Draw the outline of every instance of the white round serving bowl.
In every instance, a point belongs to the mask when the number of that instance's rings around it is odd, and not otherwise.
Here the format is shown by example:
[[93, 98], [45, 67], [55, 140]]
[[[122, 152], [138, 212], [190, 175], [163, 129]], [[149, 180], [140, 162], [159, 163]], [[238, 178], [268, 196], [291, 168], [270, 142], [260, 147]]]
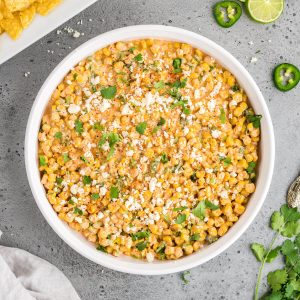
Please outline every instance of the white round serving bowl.
[[[155, 275], [173, 273], [192, 268], [208, 261], [225, 250], [241, 236], [251, 223], [259, 211], [264, 201], [269, 188], [272, 176], [275, 156], [275, 147], [273, 127], [266, 103], [258, 87], [249, 73], [231, 54], [212, 41], [198, 34], [185, 30], [173, 27], [156, 25], [141, 25], [117, 29], [100, 35], [88, 41], [69, 54], [50, 74], [41, 88], [32, 107], [27, 126], [25, 140], [25, 161], [27, 174], [31, 189], [36, 202], [44, 217], [56, 233], [71, 247], [85, 257], [103, 266], [122, 272], [146, 275]], [[232, 73], [246, 92], [256, 113], [263, 116], [261, 123], [261, 133], [259, 173], [256, 184], [256, 190], [250, 200], [244, 213], [233, 227], [222, 237], [217, 241], [190, 255], [174, 261], [156, 261], [150, 263], [122, 255], [118, 257], [103, 253], [95, 249], [95, 245], [89, 242], [80, 234], [71, 228], [64, 222], [60, 220], [47, 199], [45, 191], [40, 179], [40, 175], [38, 167], [38, 134], [42, 117], [51, 95], [57, 86], [73, 66], [86, 57], [100, 49], [118, 41], [143, 39], [151, 38], [178, 41], [186, 43], [200, 49], [207, 54], [215, 58], [218, 62]]]

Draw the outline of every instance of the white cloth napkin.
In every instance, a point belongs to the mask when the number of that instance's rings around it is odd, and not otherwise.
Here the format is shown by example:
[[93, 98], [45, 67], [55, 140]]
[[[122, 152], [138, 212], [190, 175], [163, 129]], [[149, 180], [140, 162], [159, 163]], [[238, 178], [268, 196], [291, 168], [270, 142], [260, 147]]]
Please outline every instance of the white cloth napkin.
[[19, 249], [0, 246], [0, 300], [76, 300], [80, 300], [79, 296], [65, 275], [50, 263], [23, 250]]

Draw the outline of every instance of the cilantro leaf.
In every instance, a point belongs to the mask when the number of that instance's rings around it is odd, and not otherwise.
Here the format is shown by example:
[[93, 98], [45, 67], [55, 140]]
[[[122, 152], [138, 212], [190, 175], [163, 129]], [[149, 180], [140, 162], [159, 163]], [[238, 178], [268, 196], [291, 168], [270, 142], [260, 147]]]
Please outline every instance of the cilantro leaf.
[[247, 173], [250, 174], [254, 173], [255, 171], [256, 163], [252, 161], [251, 163], [250, 161], [246, 170]]
[[190, 238], [191, 241], [197, 241], [201, 238], [200, 237], [199, 233], [198, 233], [191, 235]]
[[288, 275], [285, 269], [280, 269], [273, 272], [270, 272], [267, 277], [267, 279], [268, 283], [273, 291], [278, 291], [281, 289], [282, 285], [286, 283], [288, 278]]
[[169, 159], [166, 153], [162, 153], [161, 157], [161, 161], [164, 165], [165, 164], [169, 161]]
[[56, 183], [59, 185], [61, 185], [63, 181], [63, 178], [60, 177], [56, 177]]
[[220, 118], [222, 124], [225, 124], [226, 122], [226, 114], [224, 108], [221, 108], [220, 110], [220, 114], [219, 118]]
[[193, 214], [197, 217], [202, 220], [205, 218], [205, 207], [206, 209], [205, 201], [200, 201], [197, 205], [192, 211]]
[[279, 246], [275, 248], [270, 251], [266, 258], [266, 262], [271, 263], [278, 255], [281, 248], [280, 246]]
[[143, 241], [138, 243], [137, 242], [136, 247], [139, 251], [143, 251], [147, 246], [147, 242], [145, 242]]
[[290, 221], [285, 224], [281, 232], [282, 235], [286, 237], [291, 237], [297, 235], [300, 231], [300, 223], [296, 221]]
[[184, 206], [182, 207], [173, 208], [173, 211], [182, 211], [188, 208], [189, 207]]
[[62, 138], [62, 132], [56, 132], [54, 136], [55, 138], [60, 139]]
[[282, 205], [280, 211], [284, 218], [285, 223], [286, 222], [291, 221], [296, 221], [300, 220], [300, 214], [297, 210], [297, 208], [292, 208], [288, 207], [288, 205], [284, 204], [286, 205]]
[[180, 224], [184, 222], [185, 220], [186, 222], [186, 215], [184, 214], [179, 214], [176, 219], [175, 222], [176, 224]]
[[154, 84], [155, 89], [160, 90], [164, 88], [165, 87], [165, 83], [162, 81], [160, 81]]
[[77, 207], [75, 207], [74, 210], [74, 214], [76, 214], [83, 215], [83, 211]]
[[257, 259], [258, 261], [262, 262], [264, 257], [266, 253], [266, 250], [264, 246], [258, 243], [255, 243], [251, 244], [251, 249], [253, 253]]
[[105, 247], [101, 245], [98, 245], [96, 249], [102, 252], [107, 253], [107, 251]]
[[207, 200], [205, 200], [205, 204], [206, 208], [208, 208], [212, 210], [216, 210], [219, 209], [219, 206], [214, 204], [214, 203], [211, 202]]
[[83, 123], [78, 119], [76, 120], [75, 121], [75, 131], [80, 134], [82, 134], [83, 130]]
[[147, 126], [147, 122], [143, 122], [139, 123], [136, 127], [136, 131], [141, 134], [144, 134], [145, 131]]
[[91, 196], [92, 201], [93, 200], [96, 200], [100, 198], [99, 194], [97, 193], [93, 193]]
[[174, 69], [174, 73], [179, 73], [183, 70], [181, 69], [182, 59], [180, 58], [176, 58], [174, 59], [172, 64]]
[[141, 53], [140, 53], [134, 57], [134, 60], [138, 62], [142, 62], [143, 61], [143, 57]]
[[138, 231], [140, 232], [133, 233], [131, 234], [132, 240], [133, 241], [140, 240], [138, 239], [148, 238], [150, 236], [150, 232], [148, 231]]
[[106, 99], [112, 99], [116, 96], [117, 90], [116, 86], [108, 86], [108, 87], [101, 89], [101, 96]]
[[118, 198], [119, 196], [119, 191], [118, 187], [114, 186], [113, 185], [110, 189], [110, 197], [111, 199]]
[[62, 156], [63, 156], [63, 160], [65, 163], [69, 161], [70, 161], [70, 159], [67, 153], [63, 153]]
[[262, 115], [252, 115], [248, 114], [250, 115], [246, 115], [247, 121], [250, 123], [252, 123], [254, 128], [258, 128], [260, 127], [260, 123], [261, 121]]
[[83, 183], [84, 185], [88, 185], [92, 183], [92, 178], [90, 176], [84, 175], [83, 178]]
[[80, 158], [83, 162], [88, 163], [88, 160], [83, 156], [80, 157]]
[[104, 130], [104, 126], [103, 125], [102, 126], [100, 122], [96, 122], [93, 126], [93, 129], [103, 131]]
[[45, 156], [41, 155], [39, 157], [39, 162], [40, 166], [46, 166], [47, 165], [47, 161]]
[[279, 213], [281, 212], [276, 211], [272, 214], [271, 218], [271, 222], [270, 224], [272, 229], [276, 231], [280, 231], [282, 230], [282, 226], [283, 226], [285, 222], [284, 221], [284, 217]]
[[157, 124], [157, 126], [163, 126], [166, 122], [166, 120], [165, 119], [161, 117]]
[[220, 161], [222, 161], [225, 167], [229, 166], [232, 162], [230, 157], [225, 157], [221, 156], [219, 157]]

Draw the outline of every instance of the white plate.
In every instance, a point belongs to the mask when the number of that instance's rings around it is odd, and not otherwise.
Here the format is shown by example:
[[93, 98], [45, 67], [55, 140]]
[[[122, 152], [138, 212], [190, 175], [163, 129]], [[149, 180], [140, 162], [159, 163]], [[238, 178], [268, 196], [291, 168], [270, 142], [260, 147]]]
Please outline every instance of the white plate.
[[[272, 178], [275, 155], [275, 145], [273, 128], [268, 109], [262, 94], [252, 77], [247, 71], [232, 55], [212, 41], [198, 34], [185, 30], [173, 27], [154, 25], [143, 25], [122, 28], [102, 34], [88, 41], [76, 49], [63, 60], [51, 73], [41, 88], [34, 102], [27, 125], [25, 140], [25, 158], [26, 170], [31, 189], [38, 206], [47, 221], [56, 233], [70, 246], [76, 251], [87, 258], [106, 267], [123, 272], [146, 275], [154, 275], [178, 272], [197, 266], [211, 259], [225, 250], [242, 235], [254, 219], [264, 202]], [[59, 218], [46, 197], [45, 190], [41, 182], [38, 166], [38, 134], [42, 117], [54, 90], [71, 68], [84, 58], [107, 45], [123, 40], [135, 40], [144, 38], [152, 38], [178, 41], [190, 44], [202, 50], [209, 55], [213, 56], [220, 64], [233, 73], [247, 94], [252, 106], [257, 114], [263, 115], [261, 126], [261, 135], [259, 173], [256, 184], [256, 189], [250, 200], [244, 213], [233, 227], [222, 237], [217, 241], [190, 255], [174, 261], [161, 261], [155, 260], [152, 264], [123, 255], [117, 257], [97, 251], [94, 244], [87, 241], [84, 236], [75, 231]]]
[[28, 28], [23, 31], [20, 36], [17, 40], [13, 40], [5, 33], [0, 36], [0, 65], [41, 38], [89, 6], [98, 0], [64, 0], [61, 4], [54, 8], [54, 9], [49, 15], [45, 16], [36, 15], [33, 21]]

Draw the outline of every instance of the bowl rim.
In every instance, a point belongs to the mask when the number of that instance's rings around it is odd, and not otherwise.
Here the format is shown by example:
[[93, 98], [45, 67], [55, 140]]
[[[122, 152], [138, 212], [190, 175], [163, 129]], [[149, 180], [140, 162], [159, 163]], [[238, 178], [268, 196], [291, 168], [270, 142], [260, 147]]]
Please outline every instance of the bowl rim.
[[[275, 153], [275, 142], [273, 126], [269, 112], [263, 96], [254, 80], [242, 64], [226, 50], [214, 42], [205, 37], [190, 31], [175, 27], [159, 25], [137, 25], [117, 29], [101, 34], [84, 43], [74, 50], [61, 61], [49, 75], [40, 89], [34, 102], [28, 119], [25, 136], [25, 148], [24, 153], [26, 172], [30, 187], [37, 205], [48, 223], [59, 236], [63, 240], [78, 253], [92, 261], [103, 266], [114, 270], [133, 274], [148, 275], [159, 275], [173, 273], [190, 269], [204, 263], [218, 255], [229, 247], [242, 235], [252, 222], [258, 213], [264, 202], [271, 182], [274, 167]], [[260, 145], [261, 149], [261, 155], [256, 190], [252, 196], [244, 213], [236, 223], [224, 236], [214, 243], [193, 254], [177, 260], [151, 263], [125, 257], [115, 257], [111, 255], [102, 253], [91, 247], [90, 243], [58, 218], [51, 205], [46, 198], [45, 191], [42, 185], [38, 168], [37, 149], [37, 137], [42, 116], [54, 89], [69, 70], [81, 60], [99, 49], [118, 41], [142, 39], [151, 38], [184, 42], [196, 47], [215, 58], [225, 68], [233, 73], [249, 97], [250, 91], [255, 99], [249, 100], [255, 111], [263, 114], [261, 130], [262, 138]]]

